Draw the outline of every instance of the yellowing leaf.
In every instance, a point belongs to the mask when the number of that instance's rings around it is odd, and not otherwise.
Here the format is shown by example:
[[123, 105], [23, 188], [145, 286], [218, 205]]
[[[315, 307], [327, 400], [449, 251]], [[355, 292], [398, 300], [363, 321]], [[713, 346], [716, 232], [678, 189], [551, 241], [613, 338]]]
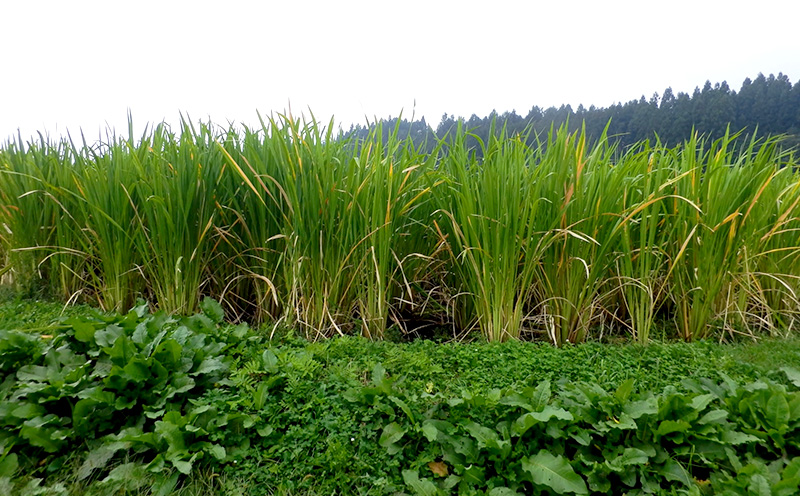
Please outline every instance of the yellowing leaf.
[[428, 465], [429, 469], [438, 477], [445, 477], [449, 474], [447, 465], [442, 461], [435, 461], [433, 462], [429, 462]]

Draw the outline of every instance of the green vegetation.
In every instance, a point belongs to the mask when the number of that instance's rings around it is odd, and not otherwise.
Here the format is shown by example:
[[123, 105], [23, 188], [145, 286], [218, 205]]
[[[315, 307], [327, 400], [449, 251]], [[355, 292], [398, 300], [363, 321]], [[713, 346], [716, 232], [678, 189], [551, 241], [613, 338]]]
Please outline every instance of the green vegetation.
[[783, 335], [796, 330], [800, 265], [800, 179], [792, 156], [781, 151], [779, 141], [746, 139], [728, 133], [712, 142], [696, 135], [674, 148], [647, 141], [622, 151], [603, 136], [590, 145], [585, 131], [552, 130], [547, 136], [512, 135], [500, 128], [484, 142], [459, 126], [428, 153], [416, 148], [411, 138], [378, 124], [365, 139], [347, 139], [318, 124], [281, 117], [264, 121], [261, 129], [222, 129], [185, 123], [178, 134], [161, 124], [139, 138], [109, 136], [107, 143], [75, 145], [72, 141], [10, 142], [0, 150], [0, 235], [5, 279], [24, 293], [47, 292], [64, 301], [80, 301], [118, 312], [142, 297], [169, 313], [193, 313], [204, 296], [214, 297], [237, 318], [258, 322], [279, 321], [312, 339], [353, 333], [380, 340], [392, 326], [409, 331], [428, 321], [452, 328], [457, 335], [477, 328], [490, 341], [529, 336], [559, 345], [586, 341], [601, 332], [627, 336], [641, 344], [648, 344], [654, 320], [672, 321], [683, 340], [740, 335]]
[[767, 487], [771, 494], [795, 494], [800, 484], [800, 342], [794, 339], [723, 345], [708, 342], [638, 345], [581, 344], [562, 347], [518, 341], [439, 344], [421, 340], [406, 344], [347, 337], [313, 343], [288, 337], [270, 339], [271, 327], [258, 330], [223, 324], [221, 307], [210, 299], [201, 302], [201, 313], [187, 318], [148, 313], [143, 304], [126, 314], [96, 314], [84, 307], [60, 317], [61, 305], [11, 299], [0, 306], [0, 457], [0, 488], [8, 495], [47, 494], [513, 494], [631, 494], [740, 494]]
[[797, 164], [778, 139], [745, 138], [727, 131], [714, 140], [694, 134], [679, 146], [645, 141], [623, 149], [604, 132], [597, 136], [565, 126], [545, 134], [499, 127], [483, 138], [458, 125], [443, 139], [420, 145], [397, 127], [374, 126], [366, 136], [334, 134], [332, 122], [325, 126], [278, 115], [249, 130], [184, 123], [178, 133], [161, 124], [138, 138], [110, 136], [99, 144], [17, 140], [0, 147], [0, 277], [6, 286], [0, 306], [0, 493], [9, 495], [140, 494], [462, 494], [485, 495], [536, 494], [796, 494], [800, 489], [800, 346], [797, 334], [800, 280], [800, 179]]

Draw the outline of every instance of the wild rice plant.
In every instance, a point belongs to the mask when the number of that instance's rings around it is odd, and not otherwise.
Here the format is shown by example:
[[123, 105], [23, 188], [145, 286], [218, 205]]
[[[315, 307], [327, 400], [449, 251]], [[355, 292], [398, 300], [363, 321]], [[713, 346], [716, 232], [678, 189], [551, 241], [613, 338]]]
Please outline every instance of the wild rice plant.
[[740, 150], [736, 150], [735, 135], [727, 135], [709, 144], [695, 135], [685, 143], [677, 157], [681, 178], [672, 186], [675, 195], [691, 201], [672, 203], [678, 235], [672, 238], [669, 250], [673, 265], [671, 269], [673, 297], [676, 301], [678, 328], [684, 340], [703, 339], [713, 332], [712, 323], [727, 306], [725, 288], [731, 284], [734, 276], [746, 266], [745, 261], [758, 258], [758, 241], [775, 227], [770, 215], [758, 215], [763, 209], [771, 206], [764, 204], [764, 196], [774, 179], [782, 173], [774, 157], [774, 143], [763, 143], [757, 151], [757, 140], [752, 140]]
[[[267, 220], [256, 226], [258, 244], [279, 240], [284, 251], [272, 251], [278, 256], [269, 266], [284, 268], [282, 277], [276, 272], [259, 276], [274, 294], [277, 290], [273, 280], [282, 280], [284, 317], [301, 325], [309, 338], [345, 332], [355, 319], [361, 320], [361, 334], [371, 338], [381, 338], [387, 326], [391, 297], [399, 289], [403, 262], [409, 254], [398, 250], [414, 209], [426, 192], [419, 181], [430, 158], [422, 158], [398, 137], [398, 127], [384, 135], [383, 127], [378, 125], [364, 142], [339, 141], [332, 133], [333, 122], [325, 129], [313, 121], [301, 123], [289, 117], [281, 116], [263, 123], [263, 145], [254, 150], [252, 139], [248, 153], [240, 152], [238, 158], [229, 155], [229, 163], [250, 191], [248, 210]], [[250, 240], [255, 231], [249, 223], [241, 222]], [[233, 216], [238, 216], [239, 207], [232, 207]]]
[[656, 311], [665, 301], [669, 293], [667, 274], [671, 263], [666, 248], [673, 235], [676, 225], [675, 219], [670, 216], [669, 205], [679, 202], [689, 202], [685, 199], [671, 194], [669, 186], [680, 178], [674, 167], [672, 150], [666, 149], [658, 143], [653, 148], [646, 143], [641, 145], [641, 149], [632, 149], [622, 157], [618, 165], [626, 177], [624, 190], [622, 194], [622, 212], [626, 219], [622, 224], [615, 256], [616, 280], [627, 317], [627, 324], [634, 340], [640, 344], [647, 344], [654, 321]]
[[[453, 269], [463, 288], [467, 305], [483, 334], [488, 340], [499, 341], [518, 338], [526, 318], [534, 280], [543, 248], [547, 242], [547, 231], [536, 231], [536, 220], [542, 201], [542, 177], [548, 170], [537, 165], [537, 149], [528, 147], [520, 136], [506, 137], [504, 128], [497, 136], [493, 129], [486, 144], [477, 137], [469, 135], [460, 123], [450, 141], [443, 166], [450, 180], [446, 187], [437, 188], [437, 197], [444, 219], [441, 226], [450, 244]], [[480, 143], [483, 160], [479, 162], [474, 151], [468, 148], [468, 136]]]
[[[279, 277], [284, 283], [283, 307], [286, 323], [300, 325], [308, 338], [328, 336], [332, 331], [342, 332], [352, 323], [356, 290], [354, 286], [359, 260], [353, 250], [363, 242], [360, 214], [354, 195], [358, 186], [352, 148], [334, 138], [331, 124], [326, 130], [313, 120], [302, 123], [290, 117], [280, 116], [263, 123], [264, 141], [263, 147], [250, 164], [246, 156], [235, 157], [228, 153], [227, 162], [255, 196], [252, 201], [263, 205], [262, 215], [271, 212], [275, 221], [280, 215], [280, 232], [273, 234], [268, 231], [258, 238], [280, 239], [285, 247], [279, 263], [283, 273]], [[274, 170], [264, 170], [274, 164]]]
[[388, 324], [389, 310], [393, 297], [405, 294], [405, 301], [413, 304], [415, 298], [405, 271], [412, 273], [416, 261], [429, 255], [431, 250], [417, 242], [425, 233], [420, 230], [420, 223], [415, 221], [424, 210], [416, 212], [438, 184], [428, 186], [423, 178], [432, 168], [438, 155], [436, 151], [424, 156], [418, 153], [409, 140], [403, 141], [399, 134], [399, 119], [398, 125], [385, 134], [382, 124], [376, 125], [371, 136], [363, 143], [359, 144], [358, 169], [363, 174], [358, 190], [358, 196], [366, 223], [365, 241], [362, 261], [363, 267], [359, 303], [359, 316], [362, 323], [362, 335], [371, 338], [382, 338]]
[[82, 267], [87, 256], [81, 243], [73, 242], [80, 233], [79, 220], [75, 219], [62, 193], [62, 185], [69, 184], [72, 172], [63, 144], [56, 146], [40, 134], [38, 142], [23, 143], [21, 136], [16, 143], [9, 143], [2, 152], [2, 166], [0, 174], [0, 199], [3, 203], [4, 242], [9, 258], [9, 269], [18, 288], [32, 288], [40, 280], [59, 296], [70, 300], [80, 289]]
[[134, 247], [135, 232], [142, 227], [137, 223], [135, 206], [132, 202], [131, 192], [138, 179], [128, 144], [133, 142], [132, 134], [127, 142], [109, 134], [107, 143], [89, 147], [84, 138], [81, 148], [72, 143], [71, 151], [75, 167], [72, 189], [67, 191], [74, 196], [74, 202], [85, 224], [81, 231], [87, 239], [91, 258], [91, 267], [87, 275], [87, 284], [91, 285], [98, 305], [104, 310], [121, 312], [131, 308], [137, 295], [141, 293], [141, 277], [136, 268], [142, 264]]
[[758, 202], [746, 214], [749, 223], [759, 227], [751, 236], [741, 257], [740, 269], [734, 275], [736, 288], [735, 312], [739, 316], [737, 320], [751, 335], [756, 329], [771, 334], [784, 334], [796, 328], [798, 312], [798, 296], [800, 272], [800, 195], [800, 181], [792, 167], [783, 167], [787, 163], [792, 164], [791, 158], [779, 150], [777, 141], [767, 141], [761, 145], [753, 161], [765, 164], [773, 170], [772, 178], [760, 188]]
[[186, 119], [175, 134], [163, 123], [137, 138], [109, 136], [105, 143], [17, 139], [0, 148], [0, 276], [22, 288], [42, 281], [64, 301], [81, 297], [112, 311], [126, 308], [141, 294], [169, 312], [193, 312], [201, 295], [215, 296], [242, 318], [283, 321], [311, 339], [354, 332], [379, 340], [390, 323], [429, 312], [437, 294], [451, 297], [435, 310], [463, 329], [475, 324], [489, 340], [517, 339], [523, 332], [543, 329], [556, 345], [585, 340], [601, 317], [610, 316], [629, 329], [634, 341], [648, 343], [657, 310], [675, 319], [682, 338], [691, 341], [723, 331], [780, 334], [796, 329], [800, 312], [800, 180], [793, 157], [778, 150], [778, 140], [745, 141], [731, 133], [713, 143], [695, 136], [679, 147], [642, 143], [627, 151], [618, 151], [605, 134], [590, 146], [584, 132], [561, 128], [540, 141], [494, 128], [485, 140], [459, 127], [426, 154], [396, 127], [374, 126], [366, 138], [346, 138], [314, 120], [309, 121], [280, 116], [264, 119], [258, 129], [193, 125]]
[[614, 258], [613, 250], [622, 225], [629, 220], [623, 214], [622, 193], [625, 189], [626, 170], [613, 164], [614, 148], [604, 135], [592, 147], [587, 147], [585, 132], [568, 133], [566, 127], [555, 133], [551, 132], [538, 167], [545, 170], [543, 190], [545, 200], [536, 219], [536, 232], [552, 232], [553, 239], [543, 250], [539, 269], [536, 273], [537, 298], [542, 311], [550, 338], [556, 345], [585, 341], [596, 314], [600, 289], [610, 276]]
[[216, 212], [214, 196], [216, 185], [223, 171], [224, 158], [216, 143], [211, 127], [202, 124], [197, 129], [188, 120], [184, 120], [180, 135], [175, 135], [164, 125], [157, 126], [149, 136], [143, 137], [139, 143], [127, 142], [137, 179], [128, 192], [135, 209], [136, 227], [134, 231], [133, 243], [141, 260], [141, 269], [159, 307], [170, 313], [190, 313], [196, 310], [205, 281], [210, 256], [209, 241]]
[[230, 130], [219, 144], [223, 149], [228, 165], [217, 186], [219, 220], [214, 248], [214, 278], [215, 292], [235, 313], [249, 315], [258, 322], [279, 319], [284, 312], [287, 289], [283, 278], [286, 253], [285, 223], [288, 213], [288, 204], [283, 184], [287, 184], [285, 173], [287, 169], [272, 143], [273, 137], [269, 126], [262, 121], [262, 128], [254, 130], [244, 127], [241, 137], [235, 130]]

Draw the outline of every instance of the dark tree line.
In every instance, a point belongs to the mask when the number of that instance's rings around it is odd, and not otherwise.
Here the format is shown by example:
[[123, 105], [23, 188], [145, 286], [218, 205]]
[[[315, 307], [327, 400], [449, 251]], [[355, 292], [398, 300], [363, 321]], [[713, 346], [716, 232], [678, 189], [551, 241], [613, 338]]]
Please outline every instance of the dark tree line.
[[[792, 85], [788, 77], [780, 72], [777, 76], [760, 74], [753, 80], [747, 77], [738, 91], [732, 90], [726, 82], [711, 84], [710, 80], [691, 94], [680, 92], [676, 94], [669, 87], [660, 95], [656, 93], [648, 99], [644, 97], [603, 108], [564, 105], [545, 109], [535, 106], [523, 117], [514, 111], [499, 114], [495, 111], [483, 118], [473, 114], [469, 119], [444, 114], [436, 128], [429, 126], [424, 119], [410, 122], [393, 118], [383, 121], [391, 126], [399, 126], [399, 134], [403, 137], [410, 136], [418, 147], [432, 148], [437, 138], [445, 138], [460, 120], [474, 134], [485, 141], [493, 124], [498, 129], [505, 126], [508, 133], [512, 135], [533, 129], [529, 139], [533, 141], [536, 134], [546, 134], [553, 125], [556, 129], [568, 122], [570, 129], [577, 129], [584, 123], [589, 137], [598, 138], [607, 125], [609, 135], [623, 146], [658, 137], [662, 143], [669, 145], [678, 144], [689, 137], [693, 129], [706, 136], [713, 138], [721, 136], [729, 126], [732, 132], [743, 130], [747, 135], [757, 131], [758, 136], [787, 135], [786, 146], [800, 146], [800, 81]], [[366, 135], [370, 129], [359, 125], [351, 127], [345, 135], [358, 137]]]

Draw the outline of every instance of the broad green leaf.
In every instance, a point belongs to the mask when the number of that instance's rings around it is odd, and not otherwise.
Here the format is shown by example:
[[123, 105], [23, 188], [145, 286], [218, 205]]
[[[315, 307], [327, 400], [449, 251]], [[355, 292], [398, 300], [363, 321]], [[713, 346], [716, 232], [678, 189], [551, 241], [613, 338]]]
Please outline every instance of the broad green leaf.
[[635, 420], [625, 413], [624, 412], [618, 417], [613, 417], [608, 421], [605, 424], [615, 430], [637, 430], [638, 426]]
[[541, 412], [529, 412], [519, 417], [514, 423], [512, 427], [512, 431], [514, 435], [521, 436], [525, 434], [530, 428], [539, 423], [545, 423], [554, 418], [561, 420], [571, 421], [574, 418], [570, 412], [561, 408], [551, 406], [547, 405]]
[[389, 400], [397, 405], [406, 415], [413, 424], [414, 420], [414, 416], [408, 404], [402, 399], [395, 396], [389, 396]]
[[214, 357], [210, 357], [203, 360], [199, 365], [195, 371], [190, 374], [195, 376], [202, 374], [208, 374], [214, 372], [227, 370], [227, 365], [218, 358]]
[[200, 304], [200, 308], [205, 315], [210, 318], [213, 322], [217, 324], [221, 323], [224, 319], [224, 311], [221, 305], [215, 300], [211, 298], [207, 297], [202, 300]]
[[8, 453], [1, 457], [0, 458], [0, 477], [12, 477], [15, 473], [19, 466], [17, 454], [13, 453]]
[[100, 348], [108, 348], [112, 347], [119, 337], [124, 334], [124, 330], [116, 324], [112, 324], [103, 329], [95, 332], [95, 341]]
[[168, 496], [174, 494], [178, 482], [180, 477], [180, 473], [176, 472], [168, 476], [162, 475], [156, 475], [155, 480], [150, 489], [152, 496]]
[[48, 375], [47, 371], [48, 371], [47, 367], [32, 365], [27, 365], [20, 367], [16, 374], [19, 381], [47, 381]]
[[372, 371], [372, 381], [374, 385], [379, 386], [383, 385], [385, 378], [385, 370], [381, 363], [377, 363], [374, 367]]
[[464, 427], [470, 435], [478, 441], [479, 447], [489, 446], [495, 448], [500, 440], [497, 433], [497, 432], [474, 422], [470, 421]]
[[87, 322], [80, 321], [76, 321], [72, 324], [72, 328], [74, 332], [75, 339], [81, 342], [86, 343], [94, 343], [95, 335], [97, 331], [94, 325]]
[[698, 424], [702, 425], [719, 423], [723, 423], [728, 416], [728, 412], [724, 410], [715, 409], [707, 413], [702, 417], [698, 420]]
[[105, 468], [108, 462], [114, 455], [118, 451], [129, 447], [131, 443], [117, 441], [117, 442], [106, 443], [90, 451], [77, 473], [78, 480], [83, 480], [90, 476], [94, 470]]
[[500, 400], [499, 403], [503, 405], [515, 407], [520, 407], [530, 411], [534, 409], [534, 408], [530, 401], [523, 396], [517, 393], [514, 393], [503, 396]]
[[216, 409], [209, 404], [202, 404], [192, 409], [188, 414], [189, 422], [194, 421], [197, 417], [206, 412], [211, 411], [216, 412]]
[[182, 451], [186, 449], [185, 443], [184, 434], [175, 423], [167, 421], [157, 421], [155, 424], [155, 433], [159, 435], [167, 442], [170, 451]]
[[451, 490], [457, 486], [458, 486], [462, 479], [460, 476], [454, 474], [450, 474], [445, 480], [439, 483], [439, 487], [444, 490], [444, 493], [447, 494], [449, 490]]
[[261, 359], [266, 371], [271, 372], [277, 369], [278, 365], [278, 359], [274, 352], [268, 349], [262, 353]]
[[[96, 406], [101, 403], [92, 398], [84, 398], [76, 402], [72, 410], [73, 425], [76, 430], [81, 430], [82, 425], [89, 419]], [[111, 398], [114, 402], [114, 396], [112, 393]]]
[[420, 496], [436, 496], [441, 494], [439, 490], [433, 482], [425, 478], [420, 479], [417, 471], [413, 470], [402, 470], [402, 476], [404, 481], [407, 486], [413, 490], [415, 495]]
[[[450, 448], [456, 453], [464, 456], [466, 460], [466, 463], [474, 463], [478, 457], [478, 451], [472, 438], [464, 436], [452, 436], [440, 434], [438, 440], [444, 447], [445, 451]], [[460, 463], [464, 464], [462, 462], [453, 462], [453, 464]]]
[[270, 394], [269, 391], [269, 385], [265, 383], [261, 383], [256, 390], [253, 396], [253, 405], [256, 410], [261, 410], [264, 406]]
[[25, 402], [14, 408], [10, 411], [11, 416], [21, 419], [31, 419], [44, 414], [45, 412], [45, 408], [39, 405], [29, 402]]
[[612, 460], [608, 460], [606, 463], [608, 467], [616, 471], [622, 470], [624, 467], [632, 465], [643, 465], [647, 463], [650, 457], [642, 450], [635, 448], [625, 448], [622, 454]]
[[692, 408], [696, 410], [701, 411], [717, 397], [712, 394], [705, 394], [701, 395], [695, 396], [692, 400], [690, 404]]
[[658, 412], [658, 400], [651, 396], [649, 398], [638, 401], [632, 401], [625, 404], [621, 410], [633, 419], [638, 419], [645, 415], [656, 415]]
[[451, 407], [455, 407], [465, 403], [464, 399], [462, 398], [452, 398], [448, 399], [447, 404]]
[[425, 436], [430, 442], [434, 442], [438, 437], [439, 433], [452, 434], [455, 428], [450, 422], [436, 419], [427, 419], [423, 422], [422, 431]]
[[131, 359], [136, 352], [135, 344], [126, 336], [123, 335], [118, 337], [111, 348], [104, 348], [104, 350], [110, 357], [113, 363], [123, 368]]
[[180, 362], [182, 354], [182, 346], [175, 340], [170, 338], [163, 341], [157, 346], [154, 354], [153, 355], [156, 360], [168, 366], [174, 366]]
[[174, 467], [181, 473], [185, 475], [190, 475], [192, 467], [192, 462], [184, 460], [172, 459], [174, 460], [170, 460]]
[[621, 383], [615, 392], [614, 396], [620, 403], [627, 402], [634, 388], [634, 378], [629, 378]]
[[792, 367], [784, 366], [780, 370], [784, 372], [792, 383], [797, 387], [800, 388], [800, 370], [796, 369]]
[[63, 444], [56, 439], [54, 435], [55, 430], [51, 428], [43, 427], [41, 417], [26, 421], [21, 428], [19, 432], [20, 436], [25, 439], [33, 446], [41, 447], [49, 453], [54, 453], [58, 451]]
[[381, 435], [379, 439], [379, 444], [383, 447], [388, 448], [402, 438], [406, 432], [400, 425], [395, 422], [392, 422], [384, 427], [382, 431]]
[[771, 487], [772, 496], [796, 496], [800, 487], [800, 476], [797, 476], [790, 478], [784, 475], [783, 479]]
[[790, 415], [789, 422], [791, 423], [800, 420], [800, 393], [790, 395], [792, 399], [789, 402]]
[[534, 418], [542, 422], [547, 422], [554, 418], [561, 420], [569, 421], [573, 420], [573, 415], [568, 411], [559, 407], [547, 406], [539, 412], [531, 412], [527, 415], [530, 415]]
[[422, 426], [422, 432], [426, 439], [430, 442], [435, 442], [437, 438], [439, 432], [437, 428], [429, 422], [425, 422]]
[[750, 479], [750, 483], [747, 488], [748, 492], [747, 495], [758, 496], [773, 496], [773, 494], [769, 482], [763, 475], [759, 474], [754, 474]]
[[665, 420], [660, 423], [658, 428], [656, 431], [656, 435], [662, 436], [673, 433], [678, 432], [685, 432], [689, 430], [691, 426], [688, 422], [681, 420]]
[[596, 493], [607, 494], [611, 489], [611, 483], [609, 480], [607, 471], [603, 465], [598, 463], [592, 471], [588, 473], [586, 477], [591, 491]]
[[140, 443], [147, 446], [154, 447], [158, 444], [158, 437], [156, 433], [152, 432], [145, 433], [139, 428], [133, 427], [131, 428], [126, 428], [116, 436], [117, 440], [135, 443]]
[[273, 427], [269, 425], [266, 426], [257, 428], [256, 431], [261, 437], [267, 437], [271, 435], [274, 431]]
[[202, 335], [211, 333], [215, 327], [215, 322], [204, 313], [200, 313], [187, 318], [181, 319], [184, 324], [191, 332]]
[[153, 473], [159, 473], [163, 472], [166, 466], [166, 462], [164, 458], [163, 454], [158, 454], [151, 462], [146, 465], [146, 471]]
[[777, 429], [785, 428], [789, 422], [790, 410], [785, 394], [780, 392], [773, 392], [767, 403], [765, 411], [766, 420], [770, 422], [771, 426]]
[[130, 381], [138, 383], [143, 385], [145, 383], [151, 378], [151, 372], [146, 359], [136, 357], [123, 367], [124, 376]]
[[136, 326], [136, 328], [131, 337], [132, 340], [135, 344], [140, 345], [140, 349], [144, 345], [149, 341], [149, 335], [146, 323], [141, 323]]
[[522, 469], [529, 473], [534, 483], [550, 488], [559, 494], [571, 493], [580, 494], [588, 494], [588, 489], [584, 480], [575, 472], [570, 464], [561, 456], [554, 456], [545, 450], [541, 450], [538, 454], [531, 458], [523, 457], [521, 460]]
[[133, 314], [140, 318], [142, 318], [149, 314], [149, 306], [148, 302], [141, 298], [137, 298], [136, 305], [129, 310], [129, 314]]
[[574, 432], [570, 433], [570, 437], [583, 446], [588, 446], [591, 444], [592, 438], [591, 434], [587, 430], [579, 429]]
[[186, 425], [189, 417], [183, 417], [180, 411], [174, 410], [170, 410], [164, 415], [163, 420], [165, 422], [174, 424], [180, 428]]
[[137, 397], [133, 396], [129, 398], [122, 396], [118, 396], [114, 404], [115, 410], [123, 410], [131, 408], [137, 403]]
[[480, 486], [484, 485], [486, 481], [485, 476], [485, 468], [481, 466], [477, 465], [471, 465], [465, 468], [462, 476], [464, 481], [469, 484]]
[[783, 474], [784, 478], [791, 478], [800, 477], [800, 456], [792, 458], [784, 469], [784, 473]]
[[220, 445], [216, 444], [212, 444], [207, 450], [216, 460], [221, 461], [225, 459], [226, 455], [226, 451], [224, 447]]
[[748, 443], [757, 443], [761, 441], [761, 439], [755, 436], [747, 434], [737, 431], [724, 431], [721, 437], [724, 442], [731, 445], [736, 445]]
[[235, 338], [240, 340], [245, 338], [250, 332], [250, 326], [246, 323], [241, 323], [236, 325], [231, 332]]
[[101, 485], [116, 483], [127, 490], [124, 492], [132, 492], [136, 493], [144, 485], [147, 480], [147, 476], [144, 464], [133, 462], [124, 463], [116, 467], [101, 481]]
[[661, 475], [670, 481], [675, 481], [680, 482], [687, 486], [691, 486], [692, 482], [690, 477], [685, 468], [679, 463], [671, 459], [668, 459], [663, 466], [656, 468], [655, 472]]
[[549, 403], [552, 392], [551, 389], [551, 384], [549, 380], [546, 380], [539, 383], [534, 390], [531, 396], [531, 405], [534, 410], [541, 410]]

